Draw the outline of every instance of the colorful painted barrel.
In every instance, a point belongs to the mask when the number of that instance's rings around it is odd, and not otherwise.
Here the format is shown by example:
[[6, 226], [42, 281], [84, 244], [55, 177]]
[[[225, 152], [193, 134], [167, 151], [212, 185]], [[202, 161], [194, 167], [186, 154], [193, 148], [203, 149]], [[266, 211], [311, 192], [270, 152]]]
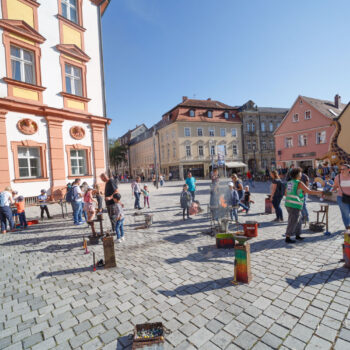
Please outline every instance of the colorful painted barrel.
[[254, 221], [250, 221], [243, 224], [244, 234], [247, 237], [257, 237], [258, 235], [258, 222]]
[[343, 255], [345, 263], [345, 266], [350, 268], [350, 233], [344, 233], [344, 238], [343, 251]]
[[216, 247], [219, 248], [234, 248], [235, 244], [235, 242], [234, 238], [232, 234], [228, 234], [221, 233], [217, 234], [216, 235]]
[[236, 265], [235, 269], [236, 279], [237, 282], [248, 283], [251, 281], [252, 277], [251, 273], [250, 256], [250, 247], [249, 243], [245, 243], [244, 245], [236, 245], [235, 248], [235, 253]]
[[270, 214], [274, 213], [274, 208], [272, 204], [272, 202], [269, 197], [265, 199], [265, 212], [266, 214]]

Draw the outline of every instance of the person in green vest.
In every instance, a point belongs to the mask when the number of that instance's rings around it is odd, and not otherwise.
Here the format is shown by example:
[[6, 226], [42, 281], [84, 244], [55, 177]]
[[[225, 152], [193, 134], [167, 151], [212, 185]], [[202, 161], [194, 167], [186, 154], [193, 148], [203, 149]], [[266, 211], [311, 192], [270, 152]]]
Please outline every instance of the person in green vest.
[[323, 192], [314, 191], [309, 189], [305, 184], [300, 181], [302, 174], [302, 168], [294, 168], [289, 171], [290, 179], [287, 183], [285, 196], [286, 194], [285, 204], [288, 214], [288, 224], [286, 232], [286, 236], [285, 243], [295, 243], [295, 240], [290, 239], [294, 234], [297, 240], [302, 240], [305, 238], [301, 237], [302, 219], [302, 212], [304, 200], [304, 192], [313, 195], [321, 195]]

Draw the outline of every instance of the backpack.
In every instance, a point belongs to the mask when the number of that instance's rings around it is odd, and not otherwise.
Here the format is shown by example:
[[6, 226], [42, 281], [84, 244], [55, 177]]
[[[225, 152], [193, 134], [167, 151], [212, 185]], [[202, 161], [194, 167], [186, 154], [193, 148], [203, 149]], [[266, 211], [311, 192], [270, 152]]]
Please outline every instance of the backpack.
[[73, 186], [69, 188], [65, 196], [66, 202], [69, 203], [73, 203], [71, 202], [75, 201], [74, 188]]
[[0, 194], [0, 207], [4, 207], [5, 205], [5, 194], [6, 193], [2, 192]]
[[286, 183], [285, 183], [280, 180], [277, 185], [276, 191], [278, 195], [278, 197], [283, 197], [285, 195], [286, 187]]

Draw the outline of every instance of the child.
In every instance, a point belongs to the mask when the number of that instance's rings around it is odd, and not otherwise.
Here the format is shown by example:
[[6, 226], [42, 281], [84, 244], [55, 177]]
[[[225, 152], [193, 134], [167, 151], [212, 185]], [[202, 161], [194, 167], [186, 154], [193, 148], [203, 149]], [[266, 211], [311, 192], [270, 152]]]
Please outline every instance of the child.
[[144, 185], [144, 189], [143, 187], [142, 192], [144, 196], [144, 207], [146, 207], [146, 202], [148, 206], [148, 208], [150, 208], [149, 199], [149, 193], [148, 186], [146, 185]]
[[190, 192], [188, 191], [188, 187], [186, 183], [184, 186], [183, 184], [183, 191], [181, 192], [180, 199], [180, 203], [181, 207], [183, 210], [183, 220], [185, 220], [185, 212], [187, 212], [187, 219], [191, 219], [191, 217], [189, 215], [189, 209], [191, 205], [191, 201], [192, 197]]
[[84, 200], [84, 211], [86, 211], [87, 215], [87, 221], [88, 223], [92, 221], [94, 217], [95, 213], [95, 206], [97, 203], [97, 202], [93, 197], [92, 192], [94, 187], [88, 186], [86, 193], [85, 191]]
[[47, 196], [46, 191], [47, 190], [43, 189], [42, 188], [41, 193], [38, 197], [38, 201], [40, 204], [41, 214], [41, 218], [43, 221], [44, 217], [44, 211], [46, 212], [48, 220], [49, 219], [53, 218], [50, 215], [48, 208], [46, 204], [47, 200]]
[[238, 222], [238, 214], [239, 196], [237, 190], [236, 190], [233, 182], [229, 182], [228, 187], [229, 187], [225, 195], [225, 200], [228, 206], [231, 208], [230, 213], [231, 220], [235, 219], [236, 223]]
[[321, 196], [320, 201], [323, 201], [325, 198], [325, 196], [331, 194], [333, 186], [334, 186], [334, 182], [330, 177], [329, 175], [326, 175], [325, 180], [325, 184], [323, 188], [323, 191]]
[[244, 205], [246, 205], [249, 209], [250, 207], [250, 203], [254, 203], [255, 202], [250, 199], [251, 194], [249, 190], [249, 186], [247, 184], [244, 188], [244, 192], [243, 201], [242, 201]]
[[113, 196], [114, 205], [112, 206], [111, 215], [111, 216], [114, 221], [116, 225], [116, 227], [117, 243], [121, 243], [124, 239], [124, 230], [123, 228], [124, 220], [123, 205], [120, 200], [121, 200], [121, 195], [118, 193], [114, 193]]
[[19, 217], [20, 224], [20, 228], [26, 228], [27, 226], [25, 211], [25, 204], [24, 197], [22, 196], [18, 196], [16, 203], [18, 217]]

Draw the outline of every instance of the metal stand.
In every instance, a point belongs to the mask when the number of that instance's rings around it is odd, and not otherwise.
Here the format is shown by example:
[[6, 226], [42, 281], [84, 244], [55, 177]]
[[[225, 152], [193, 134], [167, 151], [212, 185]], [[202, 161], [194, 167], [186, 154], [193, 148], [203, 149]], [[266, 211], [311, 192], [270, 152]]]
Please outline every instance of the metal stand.
[[[320, 210], [316, 211], [313, 211], [317, 213], [317, 219], [316, 224], [325, 224], [326, 226], [326, 230], [324, 234], [326, 235], [330, 235], [331, 233], [329, 232], [328, 219], [329, 205], [327, 204], [321, 204], [321, 206]], [[322, 218], [320, 221], [320, 217], [322, 214]]]

